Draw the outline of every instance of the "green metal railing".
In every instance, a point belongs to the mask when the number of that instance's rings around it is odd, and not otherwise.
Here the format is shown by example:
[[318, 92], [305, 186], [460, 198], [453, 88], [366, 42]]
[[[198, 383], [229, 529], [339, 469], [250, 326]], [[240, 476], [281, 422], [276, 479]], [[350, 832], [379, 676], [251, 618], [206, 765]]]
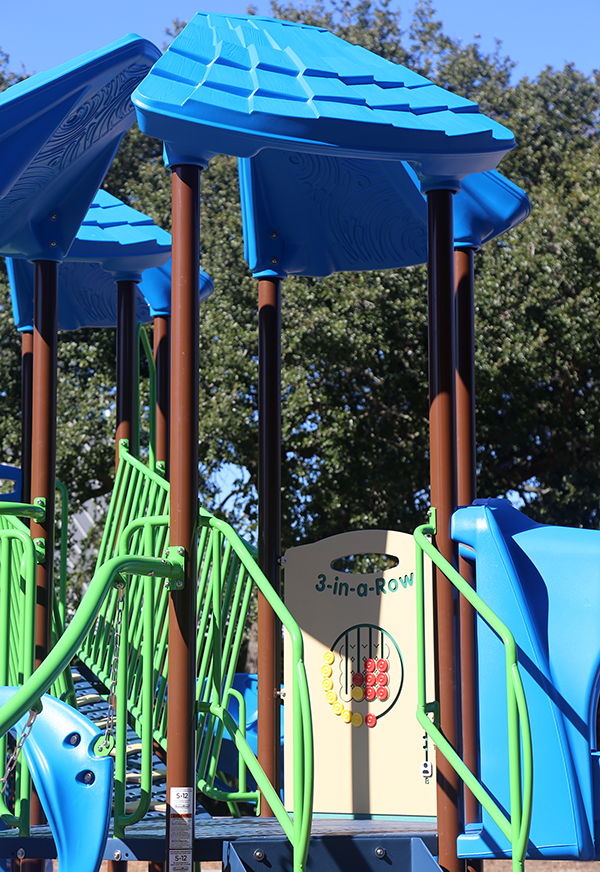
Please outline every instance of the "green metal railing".
[[[313, 748], [308, 687], [304, 669], [302, 636], [297, 626], [254, 561], [251, 551], [229, 526], [200, 509], [198, 536], [197, 654], [198, 767], [197, 788], [207, 796], [228, 802], [233, 810], [238, 801], [256, 801], [258, 810], [260, 794], [264, 795], [294, 848], [294, 870], [303, 870], [310, 836], [313, 784]], [[140, 820], [150, 807], [153, 741], [167, 751], [168, 613], [168, 588], [148, 577], [129, 580], [123, 604], [123, 624], [126, 634], [118, 664], [117, 697], [128, 705], [118, 707], [115, 761], [115, 834], [122, 838], [125, 828]], [[262, 591], [292, 639], [293, 672], [292, 703], [294, 707], [293, 755], [294, 763], [294, 815], [292, 821], [246, 741], [243, 700], [238, 725], [227, 709], [230, 698], [239, 696], [232, 686], [253, 588]], [[168, 561], [176, 558], [168, 550], [169, 484], [129, 453], [126, 441], [120, 445], [120, 462], [98, 561], [98, 570], [108, 561], [131, 554]], [[103, 682], [109, 685], [114, 658], [114, 625], [119, 596], [115, 589], [107, 596], [98, 613], [94, 634], [88, 636], [78, 653], [82, 661]], [[127, 713], [141, 740], [142, 768], [138, 807], [125, 806]], [[215, 785], [220, 747], [226, 730], [239, 753], [237, 789], [224, 789]], [[247, 770], [256, 779], [258, 790], [247, 790]]]
[[[515, 640], [508, 628], [503, 624], [473, 589], [440, 553], [428, 538], [436, 534], [435, 509], [430, 509], [430, 523], [418, 527], [414, 533], [416, 549], [417, 633], [418, 661], [418, 700], [417, 719], [467, 786], [490, 815], [512, 846], [512, 865], [514, 872], [523, 872], [531, 818], [533, 774], [531, 736], [526, 701], [519, 672]], [[436, 704], [426, 702], [426, 681], [424, 607], [424, 552], [428, 555], [434, 564], [459, 591], [500, 638], [505, 647], [507, 684], [510, 804], [509, 819], [483, 785], [468, 768], [441, 731], [438, 724], [429, 720], [428, 713], [435, 712]]]

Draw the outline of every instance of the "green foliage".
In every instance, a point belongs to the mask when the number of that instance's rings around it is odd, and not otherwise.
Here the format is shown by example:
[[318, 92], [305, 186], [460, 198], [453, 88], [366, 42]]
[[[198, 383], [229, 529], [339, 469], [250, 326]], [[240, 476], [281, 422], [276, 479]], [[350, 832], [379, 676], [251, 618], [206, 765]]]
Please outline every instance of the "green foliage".
[[[465, 44], [447, 36], [429, 0], [422, 0], [406, 24], [389, 0], [339, 0], [295, 3], [272, 2], [274, 16], [321, 26], [392, 61], [405, 64], [469, 99], [514, 130], [519, 147], [502, 162], [501, 171], [529, 191], [533, 215], [521, 226], [476, 255], [476, 358], [479, 494], [519, 496], [533, 517], [548, 522], [597, 526], [600, 485], [600, 262], [599, 75], [586, 77], [570, 64], [562, 70], [546, 69], [536, 79], [513, 82], [515, 64], [497, 43], [494, 53], [483, 53], [477, 40]], [[290, 278], [282, 284], [283, 546], [363, 527], [391, 527], [410, 530], [422, 519], [428, 500], [428, 443], [426, 274], [423, 268], [364, 274], [342, 274], [319, 280]], [[257, 290], [244, 261], [236, 160], [217, 156], [202, 176], [201, 231], [202, 265], [215, 281], [215, 295], [202, 306], [200, 324], [200, 447], [202, 500], [248, 532], [256, 523], [257, 441]], [[75, 507], [90, 496], [108, 492], [112, 479], [114, 416], [114, 334], [110, 331], [84, 331], [60, 336], [58, 474], [68, 485]], [[135, 126], [125, 138], [103, 187], [170, 229], [170, 178], [163, 165], [161, 144], [144, 136]], [[20, 433], [19, 342], [12, 325], [5, 272], [0, 273], [0, 332], [3, 341], [0, 433], [3, 461], [18, 461]], [[226, 502], [216, 476], [227, 463], [240, 470]], [[5, 57], [0, 55], [0, 89], [12, 81]], [[176, 19], [167, 36], [175, 36], [184, 24]]]

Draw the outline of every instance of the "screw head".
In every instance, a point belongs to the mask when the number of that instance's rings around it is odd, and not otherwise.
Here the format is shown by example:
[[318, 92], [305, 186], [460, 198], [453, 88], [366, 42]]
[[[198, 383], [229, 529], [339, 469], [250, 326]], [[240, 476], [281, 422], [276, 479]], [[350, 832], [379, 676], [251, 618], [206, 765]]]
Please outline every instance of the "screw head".
[[278, 564], [280, 565], [284, 565], [286, 562], [286, 557], [284, 556], [282, 556], [278, 558]]
[[56, 248], [57, 246], [57, 244], [56, 240], [50, 240], [50, 244], [49, 242], [51, 248]]
[[69, 738], [69, 744], [72, 746], [77, 746], [79, 743], [81, 739], [80, 735], [77, 733], [73, 733]]
[[276, 231], [272, 231], [270, 235], [272, 239], [276, 239], [278, 238], [278, 234]]
[[21, 860], [25, 858], [26, 854], [25, 855], [25, 851], [23, 848], [19, 848], [16, 855], [19, 860]]
[[166, 581], [164, 583], [164, 588], [167, 589], [169, 588], [169, 583], [170, 582]]
[[58, 216], [56, 212], [54, 212], [49, 215], [51, 221], [56, 221]]
[[114, 851], [113, 856], [113, 860], [118, 861], [122, 860], [122, 854], [121, 850], [118, 849]]
[[265, 853], [264, 851], [260, 849], [256, 849], [254, 852], [254, 859], [259, 862], [262, 862], [265, 858]]
[[176, 582], [176, 587], [179, 589], [183, 588], [183, 582], [180, 580]]
[[377, 858], [381, 859], [385, 857], [386, 856], [386, 852], [385, 848], [378, 846], [375, 850], [375, 854]]
[[278, 259], [276, 257], [272, 257], [270, 261], [272, 265], [276, 265], [278, 263]]
[[177, 551], [180, 556], [183, 556], [185, 552], [183, 547], [178, 547]]

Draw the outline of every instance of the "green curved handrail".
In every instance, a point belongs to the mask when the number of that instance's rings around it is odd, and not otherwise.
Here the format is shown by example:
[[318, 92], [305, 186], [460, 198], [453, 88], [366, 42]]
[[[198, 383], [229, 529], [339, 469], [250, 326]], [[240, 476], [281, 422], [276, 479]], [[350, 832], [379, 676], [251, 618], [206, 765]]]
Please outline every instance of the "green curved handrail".
[[[518, 666], [516, 643], [510, 631], [474, 590], [442, 555], [428, 538], [436, 534], [435, 509], [430, 509], [430, 522], [420, 526], [414, 532], [416, 549], [417, 637], [418, 659], [418, 698], [417, 719], [448, 761], [512, 844], [512, 865], [514, 872], [523, 872], [531, 818], [533, 775], [531, 735], [526, 702]], [[510, 820], [486, 789], [468, 768], [438, 727], [426, 714], [432, 707], [426, 703], [426, 675], [424, 631], [424, 552], [468, 601], [500, 638], [505, 647], [507, 683], [510, 798]]]

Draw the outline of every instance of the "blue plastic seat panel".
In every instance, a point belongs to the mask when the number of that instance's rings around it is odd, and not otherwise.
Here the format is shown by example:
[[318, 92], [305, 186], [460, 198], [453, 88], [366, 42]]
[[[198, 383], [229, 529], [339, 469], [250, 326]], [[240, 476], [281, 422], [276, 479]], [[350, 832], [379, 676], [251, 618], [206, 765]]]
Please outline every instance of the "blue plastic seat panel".
[[[535, 524], [509, 505], [508, 500], [486, 500], [456, 511], [452, 520], [452, 538], [474, 549], [478, 593], [512, 632], [517, 644], [519, 662], [531, 724], [533, 751], [533, 804], [528, 857], [534, 858], [593, 860], [595, 855], [594, 824], [600, 797], [594, 798], [591, 749], [595, 740], [595, 723], [600, 667], [600, 532]], [[481, 780], [504, 809], [509, 810], [505, 658], [502, 643], [484, 622], [477, 619], [477, 637]], [[458, 838], [461, 857], [496, 857], [509, 855], [509, 845], [485, 811], [482, 826], [471, 825], [467, 834]]]
[[65, 256], [114, 156], [123, 135], [135, 119], [130, 95], [161, 54], [152, 43], [135, 35], [129, 35], [98, 51], [88, 53], [51, 71], [37, 74], [0, 93], [0, 255], [61, 261]]
[[214, 154], [223, 153], [248, 158], [269, 147], [347, 157], [413, 160], [422, 177], [435, 177], [437, 186], [455, 186], [467, 173], [491, 170], [514, 145], [513, 135], [505, 127], [479, 113], [476, 104], [436, 86], [419, 75], [342, 40], [322, 28], [265, 18], [197, 13], [135, 91], [133, 98], [142, 131], [165, 141], [168, 163], [206, 163]]

